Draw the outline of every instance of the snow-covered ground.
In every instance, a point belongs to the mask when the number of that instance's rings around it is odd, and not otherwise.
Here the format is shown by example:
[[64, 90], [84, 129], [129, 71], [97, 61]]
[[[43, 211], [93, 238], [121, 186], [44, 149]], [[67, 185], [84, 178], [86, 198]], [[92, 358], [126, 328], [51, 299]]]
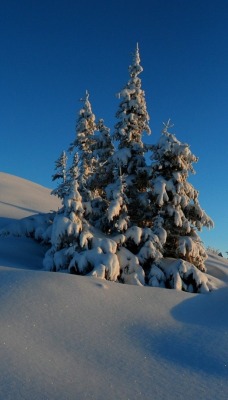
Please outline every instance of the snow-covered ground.
[[[42, 246], [28, 238], [0, 237], [0, 400], [78, 400], [85, 399], [108, 400], [169, 399], [228, 400], [228, 260], [210, 254], [207, 263], [208, 273], [218, 289], [208, 294], [191, 294], [172, 290], [124, 285], [88, 277], [42, 271], [42, 261], [45, 251]], [[49, 190], [26, 180], [6, 174], [0, 173], [0, 228], [11, 220], [59, 208], [59, 201], [51, 195]]]

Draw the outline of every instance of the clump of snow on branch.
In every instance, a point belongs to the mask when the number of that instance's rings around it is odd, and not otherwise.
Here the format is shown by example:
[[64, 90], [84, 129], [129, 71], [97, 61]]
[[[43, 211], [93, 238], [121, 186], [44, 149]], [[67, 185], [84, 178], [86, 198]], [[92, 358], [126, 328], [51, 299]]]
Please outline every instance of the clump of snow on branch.
[[69, 269], [71, 273], [76, 273], [84, 275], [88, 274], [100, 278], [109, 280], [116, 281], [118, 277], [120, 272], [120, 268], [118, 260], [117, 255], [110, 252], [104, 253], [101, 248], [96, 246], [96, 247], [81, 253], [75, 252], [71, 261], [69, 265]]
[[148, 275], [148, 282], [149, 286], [158, 287], [165, 287], [174, 289], [179, 290], [183, 290], [188, 292], [205, 293], [209, 292], [214, 289], [214, 287], [208, 276], [197, 268], [192, 264], [182, 259], [163, 258], [157, 262], [152, 265], [150, 271]]
[[118, 253], [117, 254], [121, 268], [121, 281], [124, 283], [133, 284], [140, 285], [138, 286], [144, 285], [145, 281], [145, 276], [143, 268], [140, 266], [138, 258], [126, 248], [122, 247]]

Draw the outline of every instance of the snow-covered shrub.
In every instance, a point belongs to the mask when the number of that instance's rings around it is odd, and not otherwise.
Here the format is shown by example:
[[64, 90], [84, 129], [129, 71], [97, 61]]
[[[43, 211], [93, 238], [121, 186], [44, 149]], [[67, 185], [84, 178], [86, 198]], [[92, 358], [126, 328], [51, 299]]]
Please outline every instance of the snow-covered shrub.
[[12, 222], [7, 225], [0, 230], [0, 236], [16, 236], [20, 237], [24, 236], [33, 238], [38, 241], [46, 243], [50, 242], [53, 221], [56, 214], [54, 211], [50, 213], [45, 213], [35, 214], [31, 216], [23, 218], [23, 219]]
[[204, 262], [207, 258], [207, 254], [205, 249], [198, 235], [197, 236], [195, 232], [190, 236], [183, 236], [179, 237], [177, 246], [176, 253], [177, 256], [187, 260], [192, 263], [200, 270], [204, 272], [206, 272], [206, 268]]
[[189, 292], [202, 293], [206, 293], [212, 290], [213, 286], [206, 274], [202, 272], [192, 264], [188, 262], [181, 259], [163, 258], [157, 262], [152, 265], [150, 271], [148, 275], [148, 285], [155, 287], [165, 287], [174, 289], [179, 290], [183, 290]]
[[70, 262], [69, 267], [69, 272], [84, 275], [89, 275], [108, 280], [116, 281], [120, 273], [120, 268], [118, 259], [116, 254], [110, 252], [104, 253], [100, 247], [96, 247], [89, 250], [84, 251], [80, 252], [74, 252], [73, 257]]
[[123, 247], [117, 252], [118, 260], [119, 258], [120, 270], [120, 279], [123, 283], [139, 285], [141, 286], [145, 284], [145, 276], [144, 271], [140, 264], [139, 263], [138, 257], [136, 256], [127, 249]]
[[142, 239], [140, 249], [138, 253], [137, 254], [141, 264], [142, 265], [146, 267], [149, 260], [149, 262], [160, 259], [162, 256], [162, 246], [158, 236], [154, 234], [152, 230], [149, 228], [145, 228], [143, 231]]
[[138, 262], [146, 273], [148, 267], [156, 260], [160, 259], [162, 256], [162, 243], [160, 240], [159, 236], [155, 234], [151, 228], [142, 228], [134, 225], [126, 230], [124, 237], [125, 237], [124, 241], [124, 245], [133, 255], [137, 256]]

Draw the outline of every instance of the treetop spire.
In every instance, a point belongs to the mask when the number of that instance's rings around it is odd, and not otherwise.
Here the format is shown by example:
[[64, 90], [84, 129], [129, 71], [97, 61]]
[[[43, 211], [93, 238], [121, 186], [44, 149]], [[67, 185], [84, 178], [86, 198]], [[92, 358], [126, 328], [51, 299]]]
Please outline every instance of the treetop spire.
[[86, 88], [86, 96], [85, 100], [88, 100], [89, 98], [89, 92]]
[[82, 102], [85, 104], [91, 103], [89, 101], [89, 95], [90, 95], [88, 90], [86, 89], [85, 93], [85, 97], [81, 97], [80, 100]]
[[140, 62], [139, 47], [138, 41], [136, 44], [136, 48], [134, 57], [133, 59], [135, 64], [139, 64]]
[[137, 77], [143, 70], [142, 66], [140, 64], [141, 59], [140, 61], [139, 46], [137, 41], [136, 48], [136, 49], [133, 55], [133, 60], [132, 65], [129, 66], [130, 77], [131, 76], [133, 78]]

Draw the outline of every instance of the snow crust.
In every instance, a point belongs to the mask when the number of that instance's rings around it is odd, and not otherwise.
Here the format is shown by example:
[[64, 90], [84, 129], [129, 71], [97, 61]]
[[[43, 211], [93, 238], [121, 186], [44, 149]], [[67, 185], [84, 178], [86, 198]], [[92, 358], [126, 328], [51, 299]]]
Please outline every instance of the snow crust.
[[[226, 305], [228, 301], [228, 261], [220, 257], [210, 254], [206, 264], [211, 283], [218, 289], [206, 295], [186, 293], [176, 290], [165, 290], [161, 288], [118, 284], [97, 278], [47, 272], [42, 271], [42, 261], [45, 251], [43, 246], [29, 238], [8, 236], [0, 238], [0, 374], [1, 400], [47, 400], [78, 400], [85, 399], [106, 400], [127, 399], [136, 400], [191, 399], [208, 400], [226, 400], [228, 396], [228, 315]], [[48, 190], [18, 178], [0, 174], [0, 185], [4, 184], [8, 188], [5, 192], [1, 190], [2, 202], [0, 206], [0, 223], [2, 227], [9, 219], [19, 219], [24, 212], [28, 214], [39, 206], [39, 211], [45, 213], [53, 209], [56, 204], [56, 198], [44, 195]], [[113, 247], [107, 247], [107, 243], [100, 241], [100, 253], [90, 257], [98, 257], [106, 252], [113, 256], [116, 244], [124, 238], [120, 234], [113, 242]], [[154, 276], [162, 281], [163, 269], [154, 267]], [[141, 232], [132, 230], [129, 235], [137, 241]], [[138, 268], [137, 260], [131, 260], [134, 268]], [[96, 276], [102, 273], [102, 260]], [[121, 254], [124, 260], [128, 261], [128, 254]], [[22, 199], [21, 183], [23, 186], [23, 196], [27, 199]], [[170, 262], [165, 268], [172, 270]]]

